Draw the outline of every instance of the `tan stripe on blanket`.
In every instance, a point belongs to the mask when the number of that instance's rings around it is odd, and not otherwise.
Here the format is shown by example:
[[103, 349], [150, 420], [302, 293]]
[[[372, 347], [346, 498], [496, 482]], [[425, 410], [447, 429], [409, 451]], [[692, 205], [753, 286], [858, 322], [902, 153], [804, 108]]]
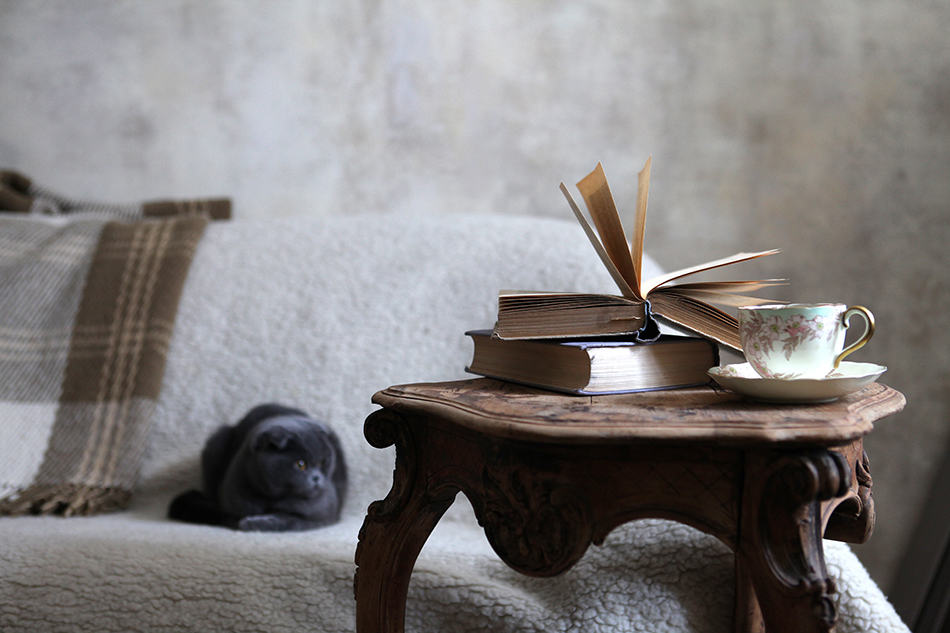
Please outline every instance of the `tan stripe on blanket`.
[[208, 220], [201, 216], [132, 223], [108, 223], [103, 230], [89, 271], [73, 330], [60, 400], [47, 452], [32, 486], [17, 498], [22, 510], [83, 514], [123, 506], [128, 500], [144, 449], [150, 415], [160, 390], [168, 346], [180, 296], [191, 259]]
[[148, 300], [145, 277], [151, 273], [152, 262], [161, 258], [162, 250], [167, 244], [167, 225], [145, 224], [135, 226], [127, 263], [124, 267], [112, 320], [113, 327], [97, 392], [91, 430], [76, 475], [82, 481], [101, 484], [104, 474], [101, 470], [107, 455], [111, 453], [120, 419], [125, 418], [131, 392], [127, 387], [136, 383], [141, 349], [140, 342], [123, 335], [132, 326], [135, 318], [147, 313]]

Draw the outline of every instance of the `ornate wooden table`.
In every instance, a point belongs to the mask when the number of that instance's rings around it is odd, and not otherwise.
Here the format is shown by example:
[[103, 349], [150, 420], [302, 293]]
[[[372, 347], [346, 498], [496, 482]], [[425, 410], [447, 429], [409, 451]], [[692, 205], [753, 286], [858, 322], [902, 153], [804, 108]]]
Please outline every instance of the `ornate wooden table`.
[[834, 587], [824, 564], [822, 537], [856, 543], [867, 541], [874, 522], [870, 472], [861, 441], [876, 420], [900, 410], [906, 401], [898, 391], [876, 383], [836, 402], [816, 405], [773, 405], [752, 403], [711, 387], [590, 398], [565, 396], [487, 379], [395, 386], [377, 393], [372, 400], [383, 407], [366, 418], [364, 435], [375, 448], [397, 446], [393, 487], [385, 499], [371, 503], [360, 534], [355, 585], [358, 633], [397, 633], [403, 630], [407, 589], [415, 561], [430, 533], [460, 490], [468, 497], [495, 553], [515, 570], [535, 576], [556, 575], [570, 568], [592, 543], [600, 544], [614, 527], [639, 517], [675, 519], [715, 536], [736, 552], [736, 631], [807, 632], [830, 631], [835, 624]]

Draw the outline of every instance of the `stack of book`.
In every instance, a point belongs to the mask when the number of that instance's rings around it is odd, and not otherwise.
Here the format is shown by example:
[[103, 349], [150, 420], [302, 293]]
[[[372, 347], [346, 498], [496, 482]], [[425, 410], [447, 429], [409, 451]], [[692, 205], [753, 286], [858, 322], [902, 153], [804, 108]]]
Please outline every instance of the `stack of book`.
[[[620, 291], [620, 295], [504, 290], [499, 293], [497, 321], [493, 330], [474, 330], [467, 333], [474, 342], [474, 357], [467, 370], [472, 373], [570, 393], [601, 394], [672, 388], [708, 383], [707, 369], [719, 364], [718, 344], [741, 352], [737, 318], [711, 304], [735, 307], [764, 301], [747, 293], [785, 283], [782, 279], [681, 283], [684, 277], [780, 252], [776, 250], [742, 253], [682, 269], [652, 279], [642, 280], [643, 241], [651, 165], [649, 159], [639, 174], [634, 231], [629, 244], [601, 164], [577, 184], [594, 224], [584, 215], [563, 183], [559, 187], [589, 240]], [[689, 336], [660, 335], [658, 320]]]

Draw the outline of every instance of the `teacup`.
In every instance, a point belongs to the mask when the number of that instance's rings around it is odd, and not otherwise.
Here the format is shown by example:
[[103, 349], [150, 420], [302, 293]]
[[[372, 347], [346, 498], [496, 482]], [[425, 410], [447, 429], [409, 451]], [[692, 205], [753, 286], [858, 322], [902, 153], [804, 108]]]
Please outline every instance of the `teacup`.
[[[812, 378], [819, 379], [829, 376], [846, 356], [864, 346], [874, 333], [874, 317], [867, 308], [834, 303], [804, 304], [745, 305], [738, 309], [740, 337], [746, 359], [759, 375], [765, 378], [790, 379]], [[857, 314], [864, 317], [865, 330], [858, 340], [844, 349], [845, 335], [851, 317]]]

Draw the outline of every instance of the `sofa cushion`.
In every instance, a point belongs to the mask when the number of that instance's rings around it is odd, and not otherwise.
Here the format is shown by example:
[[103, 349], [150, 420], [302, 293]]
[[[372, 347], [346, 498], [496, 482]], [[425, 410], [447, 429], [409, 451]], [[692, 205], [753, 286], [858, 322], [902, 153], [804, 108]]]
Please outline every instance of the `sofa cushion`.
[[[167, 630], [296, 633], [303, 631], [341, 633], [354, 631], [353, 553], [361, 520], [356, 515], [312, 533], [241, 533], [219, 528], [174, 523], [164, 520], [164, 505], [136, 500], [129, 511], [87, 518], [27, 517], [0, 521], [0, 629], [6, 633], [122, 631], [126, 633]], [[593, 547], [575, 567], [554, 578], [528, 578], [506, 567], [492, 552], [463, 497], [456, 504], [468, 520], [439, 523], [415, 565], [407, 604], [406, 633], [485, 631], [583, 631], [593, 633], [720, 633], [732, 628], [733, 554], [716, 539], [680, 524], [657, 520], [639, 520], [614, 530], [601, 547]], [[838, 589], [839, 633], [900, 632], [908, 631], [848, 547], [843, 543], [825, 542], [826, 563]]]
[[142, 480], [143, 493], [181, 489], [198, 484], [197, 455], [205, 438], [220, 424], [234, 422], [253, 405], [271, 400], [298, 407], [328, 422], [341, 437], [350, 470], [350, 490], [343, 512], [361, 515], [371, 501], [384, 497], [391, 480], [393, 454], [370, 447], [362, 436], [362, 421], [375, 407], [370, 400], [374, 392], [393, 384], [463, 378], [473, 348], [465, 330], [493, 326], [498, 290], [505, 288], [611, 291], [612, 282], [576, 222], [524, 217], [451, 215], [428, 217], [366, 215], [351, 217], [304, 217], [266, 221], [235, 221], [209, 226], [197, 252], [182, 298]]
[[[356, 216], [210, 224], [198, 249], [182, 295], [140, 483], [129, 511], [89, 518], [26, 517], [0, 520], [0, 631], [200, 631], [341, 632], [354, 630], [353, 574], [358, 531], [368, 504], [387, 495], [392, 481], [393, 453], [370, 448], [361, 434], [364, 417], [374, 409], [371, 394], [394, 383], [459, 379], [472, 353], [465, 329], [492, 326], [499, 288], [610, 291], [612, 282], [574, 222], [518, 217], [418, 216]], [[564, 575], [543, 579], [522, 576], [496, 559], [463, 496], [437, 527], [420, 555], [411, 581], [406, 631], [462, 631], [719, 632], [732, 626], [733, 558], [722, 542], [685, 526], [660, 520], [637, 521], [620, 527]], [[341, 523], [309, 533], [259, 534], [175, 523], [163, 518], [170, 497], [199, 483], [198, 455], [206, 436], [219, 424], [232, 422], [251, 406], [264, 400], [282, 401], [325, 419], [340, 435], [351, 471], [350, 491]], [[839, 590], [839, 631], [907, 631], [847, 546], [827, 543], [828, 568]]]

